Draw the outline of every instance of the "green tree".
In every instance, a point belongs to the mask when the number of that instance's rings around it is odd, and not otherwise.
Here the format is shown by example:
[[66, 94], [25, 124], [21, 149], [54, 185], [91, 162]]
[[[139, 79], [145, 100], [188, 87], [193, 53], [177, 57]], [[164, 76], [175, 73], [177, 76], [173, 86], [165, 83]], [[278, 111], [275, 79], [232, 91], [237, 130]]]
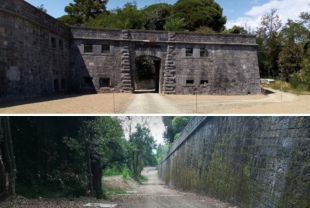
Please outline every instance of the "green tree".
[[73, 21], [76, 23], [73, 25], [80, 25], [91, 18], [95, 18], [96, 16], [97, 15], [106, 12], [106, 5], [108, 1], [109, 0], [74, 0], [74, 3], [69, 3], [69, 5], [65, 7], [65, 12], [66, 12], [70, 15], [71, 21]]
[[192, 117], [188, 116], [176, 116], [172, 121], [172, 126], [175, 133], [175, 135], [182, 132], [185, 127], [189, 121], [190, 121]]
[[146, 7], [141, 10], [142, 14], [143, 12], [144, 19], [142, 27], [142, 29], [149, 30], [162, 30], [166, 29], [164, 27], [168, 18], [169, 18], [171, 14], [172, 6], [168, 4], [164, 3], [159, 3], [161, 4], [154, 4]]
[[179, 135], [183, 130], [184, 128], [191, 119], [193, 117], [187, 116], [175, 116], [177, 117], [169, 116], [165, 116], [163, 117], [162, 118], [163, 122], [166, 128], [165, 132], [164, 133], [164, 137], [166, 144], [172, 144], [174, 141]]
[[48, 11], [44, 8], [44, 4], [39, 5], [41, 6], [37, 6], [38, 9], [45, 13]]
[[214, 31], [219, 32], [224, 30], [224, 26], [226, 23], [226, 18], [223, 14], [223, 9], [213, 0], [178, 0], [173, 7], [173, 17], [180, 18], [184, 18], [185, 28], [191, 31], [195, 31], [201, 27], [208, 27], [213, 29]]
[[163, 122], [165, 127], [165, 131], [163, 135], [164, 139], [166, 144], [171, 144], [173, 143], [175, 134], [172, 126], [172, 121], [174, 117], [175, 116], [163, 116], [162, 119]]
[[184, 19], [179, 18], [175, 18], [171, 17], [173, 18], [168, 18], [166, 21], [165, 26], [164, 24], [164, 29], [167, 31], [180, 31], [184, 30], [185, 22], [184, 24]]
[[89, 184], [89, 188], [91, 191], [91, 193], [101, 193], [102, 183], [101, 185], [102, 169], [103, 167], [112, 166], [121, 163], [125, 163], [126, 148], [124, 144], [125, 142], [122, 129], [119, 121], [110, 117], [98, 117], [93, 120], [84, 120], [82, 116], [81, 127], [79, 131], [79, 136], [76, 138], [65, 138], [64, 141], [66, 145], [76, 152], [76, 154], [84, 153], [86, 168], [88, 172]]
[[272, 9], [270, 13], [265, 14], [261, 19], [261, 23], [262, 27], [257, 30], [258, 57], [259, 63], [260, 73], [261, 77], [271, 77], [275, 78], [279, 75], [278, 62], [278, 56], [281, 50], [281, 37], [278, 32], [282, 25], [282, 23], [277, 13], [277, 9]]
[[292, 74], [299, 72], [301, 68], [303, 57], [303, 49], [301, 44], [297, 44], [291, 41], [288, 41], [282, 49], [280, 53], [279, 52], [279, 57], [278, 61], [279, 69], [280, 70], [283, 77], [284, 77], [288, 82]]
[[159, 144], [157, 147], [156, 155], [157, 163], [158, 163], [160, 162], [162, 158], [166, 153], [169, 149], [169, 145], [167, 144]]
[[151, 134], [150, 130], [146, 127], [139, 124], [137, 124], [135, 130], [135, 131], [130, 137], [130, 141], [132, 152], [132, 164], [133, 170], [132, 168], [134, 178], [136, 179], [140, 176], [141, 172], [145, 166], [150, 165], [156, 165], [157, 163], [155, 155], [154, 155], [152, 150], [157, 148], [153, 137]]
[[234, 34], [248, 34], [248, 32], [244, 27], [235, 25], [233, 27], [227, 30], [225, 30], [225, 33]]
[[141, 10], [138, 10], [137, 7], [136, 2], [129, 2], [131, 3], [127, 3], [122, 7], [124, 8], [117, 8], [112, 10], [107, 13], [102, 13], [104, 14], [97, 15], [96, 19], [91, 19], [85, 23], [85, 26], [94, 27], [119, 28], [117, 29], [140, 29], [142, 28], [142, 24], [144, 20], [143, 17]]

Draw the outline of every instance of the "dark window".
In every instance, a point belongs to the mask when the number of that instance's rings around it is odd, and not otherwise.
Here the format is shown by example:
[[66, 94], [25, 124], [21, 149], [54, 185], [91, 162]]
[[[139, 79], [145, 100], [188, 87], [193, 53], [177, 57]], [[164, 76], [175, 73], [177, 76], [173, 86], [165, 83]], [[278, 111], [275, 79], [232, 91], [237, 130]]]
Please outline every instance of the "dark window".
[[210, 54], [208, 54], [208, 50], [205, 48], [200, 48], [200, 57], [206, 57]]
[[93, 87], [92, 78], [93, 77], [84, 77], [83, 80], [83, 86], [86, 87]]
[[59, 40], [59, 49], [62, 50], [63, 50], [63, 41], [61, 40]]
[[66, 84], [65, 79], [61, 79], [61, 89], [64, 90], [66, 89]]
[[200, 83], [200, 85], [204, 85], [208, 84], [208, 80], [201, 80]]
[[102, 45], [101, 52], [102, 53], [110, 53], [110, 45]]
[[110, 87], [110, 78], [100, 78], [99, 83], [100, 83], [100, 87]]
[[84, 44], [84, 53], [92, 53], [93, 51], [93, 45], [89, 44]]
[[52, 48], [56, 48], [56, 39], [53, 37], [51, 37], [51, 44]]
[[194, 80], [186, 80], [186, 85], [193, 85], [194, 84]]
[[59, 83], [58, 79], [54, 79], [54, 91], [57, 92], [59, 91]]
[[193, 56], [193, 48], [186, 48], [186, 56]]

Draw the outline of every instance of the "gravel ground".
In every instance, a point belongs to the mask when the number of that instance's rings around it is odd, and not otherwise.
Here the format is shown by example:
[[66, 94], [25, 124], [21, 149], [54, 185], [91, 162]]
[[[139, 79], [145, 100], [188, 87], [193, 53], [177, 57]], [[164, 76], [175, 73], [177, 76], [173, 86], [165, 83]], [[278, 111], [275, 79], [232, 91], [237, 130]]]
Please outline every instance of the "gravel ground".
[[233, 206], [215, 199], [205, 196], [192, 193], [182, 192], [172, 189], [167, 186], [158, 178], [158, 174], [156, 168], [149, 167], [145, 168], [142, 174], [149, 179], [148, 182], [142, 184], [137, 190], [137, 194], [133, 195], [124, 195], [126, 196], [118, 195], [113, 197], [113, 202], [118, 203], [117, 207], [128, 208], [133, 208], [131, 207], [140, 208], [198, 208], [202, 208], [200, 207], [209, 208], [233, 208]]
[[74, 208], [79, 208], [88, 203], [117, 204], [116, 208], [190, 208], [202, 208], [200, 207], [209, 208], [237, 208], [228, 204], [207, 196], [175, 190], [168, 187], [158, 178], [157, 170], [153, 167], [146, 167], [142, 174], [149, 179], [148, 182], [139, 185], [134, 182], [128, 186], [123, 183], [120, 176], [105, 178], [110, 187], [117, 188], [122, 188], [135, 189], [136, 194], [112, 195], [109, 200], [96, 199], [91, 197], [83, 197], [71, 199], [66, 198], [58, 199], [27, 199], [20, 196], [8, 198], [5, 202], [0, 202], [0, 208], [5, 208], [9, 207], [16, 208], [63, 208], [67, 207]]
[[[266, 95], [225, 96], [197, 95], [197, 113], [202, 114], [310, 114], [310, 95], [297, 95], [289, 93], [281, 93], [280, 91], [268, 89], [271, 91]], [[38, 98], [25, 101], [13, 101], [0, 103], [0, 114], [114, 114], [113, 94], [93, 94], [89, 95], [60, 95], [44, 98]], [[165, 95], [153, 93], [136, 94], [120, 93], [114, 95], [116, 114], [196, 114], [196, 95]]]

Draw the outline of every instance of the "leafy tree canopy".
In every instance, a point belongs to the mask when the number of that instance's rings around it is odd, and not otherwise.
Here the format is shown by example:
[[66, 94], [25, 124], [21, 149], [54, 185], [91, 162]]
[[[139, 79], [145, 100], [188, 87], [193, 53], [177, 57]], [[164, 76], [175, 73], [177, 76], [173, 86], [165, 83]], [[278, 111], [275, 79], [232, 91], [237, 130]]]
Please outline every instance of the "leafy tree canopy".
[[223, 14], [223, 9], [213, 0], [179, 0], [174, 4], [173, 9], [173, 13], [175, 17], [184, 18], [185, 24], [185, 28], [191, 31], [194, 31], [204, 26], [211, 28], [215, 31], [219, 32], [223, 30], [226, 23], [226, 18]]
[[96, 15], [106, 12], [106, 5], [108, 1], [109, 0], [74, 0], [74, 3], [70, 3], [69, 5], [65, 7], [65, 11], [69, 14], [72, 19], [76, 21], [76, 25], [79, 25], [88, 20], [91, 18], [95, 18]]

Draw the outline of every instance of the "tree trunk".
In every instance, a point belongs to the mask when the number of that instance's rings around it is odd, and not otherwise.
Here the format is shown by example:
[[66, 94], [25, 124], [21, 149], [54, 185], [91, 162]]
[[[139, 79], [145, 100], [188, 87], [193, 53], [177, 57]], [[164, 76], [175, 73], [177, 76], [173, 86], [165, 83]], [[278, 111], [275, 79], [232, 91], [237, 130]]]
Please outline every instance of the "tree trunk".
[[13, 150], [12, 139], [11, 135], [10, 126], [9, 117], [4, 117], [5, 138], [6, 140], [8, 151], [8, 156], [9, 154], [11, 164], [10, 165], [10, 169], [8, 170], [9, 176], [9, 194], [10, 196], [14, 196], [15, 194], [15, 189], [16, 171], [15, 159]]
[[83, 119], [81, 116], [81, 120], [83, 131], [83, 137], [86, 153], [87, 168], [89, 172], [89, 183], [90, 193], [92, 197], [93, 195], [94, 190], [93, 187], [93, 178], [91, 164], [91, 160], [89, 147], [89, 143], [87, 142], [86, 133], [85, 124]]
[[96, 193], [101, 192], [102, 190], [102, 169], [100, 160], [97, 160], [93, 162], [92, 161], [91, 165], [93, 177], [92, 176], [92, 181], [93, 187]]
[[8, 196], [9, 195], [8, 192], [8, 185], [9, 187], [8, 180], [8, 176], [6, 172], [5, 173], [5, 168], [2, 157], [2, 152], [0, 147], [0, 201], [1, 201], [5, 200]]
[[[11, 133], [10, 128], [9, 117], [2, 117], [2, 119], [0, 120], [3, 125], [3, 142], [1, 143], [0, 154], [0, 165], [1, 171], [0, 169], [1, 179], [1, 184], [3, 184], [5, 188], [4, 189], [2, 193], [0, 193], [0, 199], [3, 200], [9, 196], [13, 196], [15, 195], [15, 191], [16, 169], [14, 154], [13, 149]], [[2, 148], [3, 152], [1, 150]]]

